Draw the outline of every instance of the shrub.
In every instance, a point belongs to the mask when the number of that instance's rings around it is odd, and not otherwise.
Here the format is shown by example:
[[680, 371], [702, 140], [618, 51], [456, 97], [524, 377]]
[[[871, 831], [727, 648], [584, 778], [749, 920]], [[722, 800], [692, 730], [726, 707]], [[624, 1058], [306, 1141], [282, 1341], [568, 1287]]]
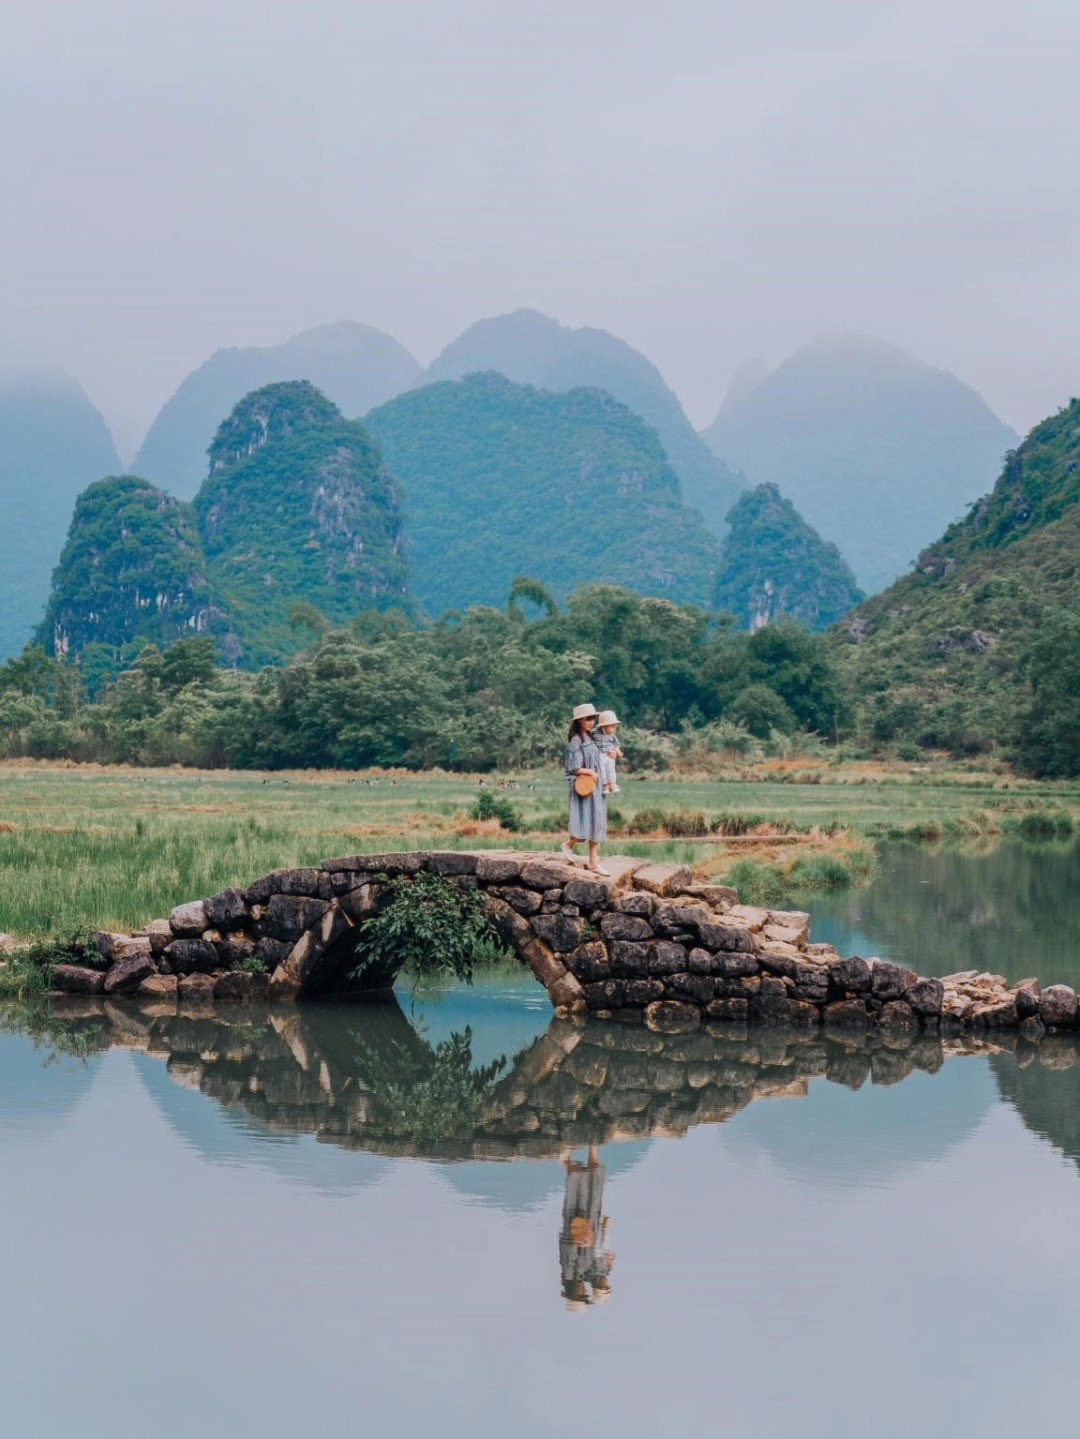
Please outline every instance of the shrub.
[[680, 809], [666, 814], [664, 827], [672, 837], [682, 838], [697, 837], [707, 835], [709, 831], [709, 824], [703, 811], [697, 810]]
[[646, 808], [634, 813], [630, 818], [627, 825], [628, 833], [632, 835], [641, 834], [647, 834], [665, 827], [667, 817], [665, 811], [658, 808]]
[[765, 684], [752, 684], [743, 689], [733, 700], [724, 717], [736, 725], [740, 725], [759, 739], [768, 739], [774, 730], [789, 734], [796, 728], [795, 716], [785, 701], [775, 691]]
[[1021, 817], [1016, 826], [1016, 831], [1021, 838], [1028, 842], [1043, 842], [1061, 838], [1069, 838], [1073, 831], [1073, 822], [1071, 816], [1063, 812], [1050, 813], [1039, 811], [1030, 811]]
[[362, 922], [359, 949], [360, 959], [351, 976], [361, 978], [368, 969], [394, 974], [405, 969], [418, 979], [446, 974], [470, 983], [478, 954], [489, 960], [495, 948], [503, 949], [493, 926], [483, 910], [481, 897], [475, 889], [461, 888], [442, 876], [421, 873], [415, 876], [396, 876], [388, 882], [388, 897], [378, 912]]
[[507, 797], [485, 789], [480, 794], [470, 813], [472, 818], [480, 821], [492, 819], [497, 820], [502, 828], [510, 832], [519, 832], [522, 827], [520, 815], [513, 804]]

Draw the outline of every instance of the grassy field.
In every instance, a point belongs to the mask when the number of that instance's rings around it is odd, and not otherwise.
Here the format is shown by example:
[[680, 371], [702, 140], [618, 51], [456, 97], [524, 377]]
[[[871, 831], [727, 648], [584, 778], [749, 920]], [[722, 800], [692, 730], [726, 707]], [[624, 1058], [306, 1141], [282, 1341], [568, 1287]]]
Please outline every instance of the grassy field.
[[[564, 787], [557, 773], [518, 775], [516, 790], [505, 792], [524, 825], [519, 835], [469, 817], [481, 789], [476, 776], [392, 773], [239, 773], [12, 762], [0, 765], [0, 930], [20, 938], [62, 936], [93, 927], [132, 928], [184, 901], [283, 866], [314, 862], [335, 854], [422, 847], [554, 847], [563, 811]], [[961, 768], [924, 769], [784, 760], [723, 777], [668, 776], [627, 780], [612, 812], [625, 824], [643, 811], [703, 813], [707, 822], [740, 832], [692, 840], [666, 837], [662, 824], [650, 835], [619, 836], [616, 822], [607, 850], [689, 863], [705, 876], [734, 875], [752, 890], [755, 866], [772, 867], [774, 879], [801, 865], [802, 880], [828, 882], [829, 863], [864, 870], [867, 839], [905, 829], [928, 838], [943, 834], [994, 835], [1027, 812], [1080, 813], [1080, 786], [1028, 785], [1001, 774]]]

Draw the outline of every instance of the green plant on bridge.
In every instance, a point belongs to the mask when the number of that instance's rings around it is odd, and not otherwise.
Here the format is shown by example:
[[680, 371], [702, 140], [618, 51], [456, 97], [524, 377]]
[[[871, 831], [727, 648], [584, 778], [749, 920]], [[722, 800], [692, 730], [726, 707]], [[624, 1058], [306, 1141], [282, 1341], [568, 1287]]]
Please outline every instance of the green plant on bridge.
[[361, 958], [352, 975], [360, 978], [367, 969], [376, 969], [391, 973], [407, 971], [417, 979], [448, 975], [470, 984], [476, 962], [509, 957], [483, 907], [478, 890], [460, 887], [440, 874], [398, 875], [387, 882], [387, 896], [377, 913], [362, 922], [359, 951]]

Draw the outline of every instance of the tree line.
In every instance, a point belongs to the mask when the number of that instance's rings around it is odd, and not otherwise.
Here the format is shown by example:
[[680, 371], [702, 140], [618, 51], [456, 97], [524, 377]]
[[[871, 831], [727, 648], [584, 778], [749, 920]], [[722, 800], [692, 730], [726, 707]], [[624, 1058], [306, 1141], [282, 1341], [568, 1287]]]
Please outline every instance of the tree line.
[[468, 771], [524, 766], [552, 759], [561, 748], [567, 713], [584, 696], [618, 711], [640, 760], [648, 763], [650, 736], [722, 721], [736, 733], [764, 738], [803, 730], [836, 739], [845, 729], [848, 709], [824, 640], [787, 621], [747, 634], [734, 631], [729, 617], [610, 585], [589, 585], [574, 592], [560, 610], [541, 584], [521, 578], [514, 583], [506, 610], [477, 606], [421, 626], [400, 611], [360, 612], [346, 625], [333, 625], [309, 605], [297, 605], [292, 622], [309, 630], [311, 642], [287, 662], [248, 673], [220, 667], [213, 637], [195, 637], [131, 652], [93, 645], [76, 657], [53, 659], [35, 645], [0, 666], [0, 755], [235, 768], [434, 766]]

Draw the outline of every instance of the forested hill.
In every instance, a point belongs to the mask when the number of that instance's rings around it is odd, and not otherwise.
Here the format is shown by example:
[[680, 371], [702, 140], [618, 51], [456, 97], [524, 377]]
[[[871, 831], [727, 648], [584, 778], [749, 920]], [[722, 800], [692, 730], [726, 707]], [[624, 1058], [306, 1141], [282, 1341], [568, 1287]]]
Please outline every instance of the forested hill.
[[21, 649], [41, 621], [45, 610], [52, 572], [59, 558], [77, 493], [91, 482], [118, 472], [120, 463], [104, 420], [74, 379], [57, 370], [8, 370], [0, 372], [0, 548], [0, 659]]
[[386, 472], [378, 448], [360, 424], [343, 418], [336, 406], [306, 381], [267, 386], [244, 398], [221, 425], [210, 447], [211, 470], [194, 501], [211, 584], [227, 611], [249, 666], [281, 658], [299, 647], [289, 616], [297, 601], [304, 601], [337, 623], [364, 609], [380, 609], [405, 601], [407, 589], [401, 515], [397, 488]]
[[1080, 772], [1080, 401], [1076, 400], [1037, 426], [1007, 461], [994, 489], [920, 555], [915, 570], [859, 607], [834, 633], [835, 653], [857, 702], [859, 730], [871, 739], [972, 750], [998, 745], [1040, 772]]
[[344, 322], [308, 330], [276, 346], [221, 350], [188, 375], [155, 418], [137, 454], [133, 469], [182, 498], [192, 498], [205, 476], [207, 450], [222, 419], [249, 392], [272, 383], [304, 378], [316, 386], [346, 415], [354, 417], [410, 387], [422, 372], [418, 361], [392, 337], [366, 325]]
[[835, 544], [827, 544], [773, 485], [761, 485], [742, 496], [727, 516], [730, 530], [714, 592], [714, 608], [734, 615], [741, 626], [753, 630], [785, 615], [815, 630], [826, 628], [864, 598]]
[[160, 645], [202, 633], [216, 638], [221, 658], [250, 667], [287, 658], [311, 638], [293, 625], [293, 608], [303, 601], [331, 623], [407, 601], [399, 496], [370, 437], [309, 383], [297, 382], [266, 387], [245, 397], [220, 426], [210, 449], [211, 470], [193, 504], [178, 501], [143, 479], [127, 475], [90, 486], [78, 499], [39, 640], [49, 652], [74, 654], [96, 644], [119, 650], [150, 641]]
[[48, 652], [75, 655], [95, 645], [121, 647], [147, 641], [163, 646], [187, 635], [210, 634], [223, 639], [228, 630], [226, 617], [213, 601], [195, 516], [191, 508], [136, 476], [118, 476], [95, 482], [79, 496], [55, 577], [46, 617], [37, 639]]
[[917, 554], [990, 487], [1016, 435], [996, 417], [982, 398], [949, 372], [931, 367], [895, 346], [860, 337], [834, 336], [811, 342], [755, 384], [751, 372], [741, 376], [705, 437], [719, 457], [744, 473], [746, 484], [775, 483], [823, 538], [836, 544], [865, 591], [878, 591], [909, 569]]
[[559, 392], [581, 387], [603, 389], [656, 430], [671, 465], [679, 477], [684, 501], [700, 511], [717, 537], [723, 532], [723, 518], [743, 486], [695, 431], [678, 400], [654, 365], [642, 354], [606, 331], [590, 328], [571, 329], [536, 311], [521, 310], [475, 323], [444, 349], [427, 370], [426, 381], [457, 379], [478, 371], [493, 370], [516, 382]]
[[584, 389], [552, 394], [489, 372], [412, 391], [371, 412], [363, 422], [381, 446], [388, 469], [402, 486], [414, 592], [431, 615], [476, 604], [504, 606], [514, 577], [528, 573], [559, 598], [590, 580], [629, 586], [639, 592], [707, 604], [718, 559], [718, 546], [696, 512], [682, 504], [678, 482], [654, 430], [603, 391]]

